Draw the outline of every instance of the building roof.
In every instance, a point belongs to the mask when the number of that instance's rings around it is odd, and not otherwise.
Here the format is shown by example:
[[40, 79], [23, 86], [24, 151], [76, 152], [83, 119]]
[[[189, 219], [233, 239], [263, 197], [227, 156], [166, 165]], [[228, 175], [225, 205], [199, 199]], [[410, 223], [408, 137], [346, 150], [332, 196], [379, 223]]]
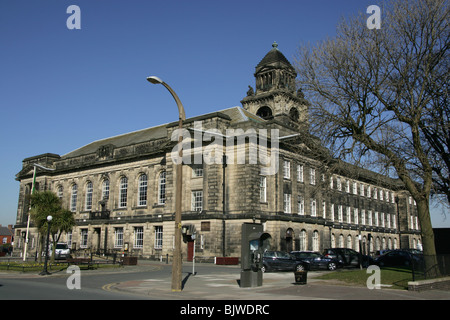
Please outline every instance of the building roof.
[[0, 225], [0, 236], [13, 236], [13, 232], [7, 227], [4, 227]]
[[[167, 129], [172, 124], [163, 124], [158, 126], [144, 129], [107, 138], [98, 140], [90, 143], [66, 154], [61, 157], [63, 159], [71, 158], [94, 153], [98, 151], [100, 147], [107, 145], [112, 145], [116, 148], [118, 148], [149, 141], [167, 138], [168, 134]], [[185, 123], [208, 118], [214, 117], [218, 115], [226, 116], [230, 120], [230, 124], [234, 124], [244, 122], [251, 121], [264, 124], [265, 120], [249, 112], [238, 106], [234, 107], [203, 115], [189, 118], [185, 120]]]
[[161, 125], [154, 127], [148, 128], [107, 138], [95, 141], [77, 149], [66, 154], [61, 157], [64, 158], [70, 158], [75, 157], [86, 154], [95, 153], [101, 146], [108, 145], [114, 145], [114, 147], [122, 147], [147, 141], [152, 140], [163, 138], [167, 136], [167, 130], [166, 125]]
[[284, 68], [288, 67], [294, 69], [289, 61], [278, 48], [278, 45], [275, 41], [272, 45], [272, 48], [264, 57], [259, 63], [256, 67], [256, 73], [257, 73], [263, 68], [267, 66], [271, 66], [279, 68]]

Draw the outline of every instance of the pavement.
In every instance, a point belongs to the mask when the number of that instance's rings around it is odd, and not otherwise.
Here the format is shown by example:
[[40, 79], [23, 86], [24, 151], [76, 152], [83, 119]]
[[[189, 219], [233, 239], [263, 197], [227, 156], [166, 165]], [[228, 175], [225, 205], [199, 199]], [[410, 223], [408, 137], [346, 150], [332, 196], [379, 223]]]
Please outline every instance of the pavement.
[[[122, 268], [110, 269], [82, 270], [82, 273], [96, 274], [138, 272], [142, 272], [142, 279], [130, 281], [116, 282], [104, 285], [102, 289], [107, 291], [126, 292], [146, 296], [150, 299], [165, 300], [249, 300], [253, 301], [268, 300], [276, 301], [299, 300], [450, 300], [450, 291], [436, 290], [417, 292], [395, 289], [383, 286], [379, 289], [370, 289], [360, 286], [353, 286], [330, 280], [322, 280], [316, 278], [324, 272], [310, 271], [307, 276], [307, 284], [301, 285], [295, 283], [293, 272], [272, 272], [263, 274], [263, 285], [258, 287], [244, 288], [239, 287], [240, 273], [240, 266], [216, 266], [212, 264], [196, 263], [196, 274], [192, 274], [192, 263], [183, 262], [183, 287], [181, 292], [171, 292], [171, 272], [155, 272], [166, 268], [171, 269], [171, 265], [155, 261], [139, 260], [137, 266], [126, 266]], [[0, 277], [26, 278], [43, 277], [35, 274], [2, 272]], [[55, 273], [50, 276], [59, 276], [68, 277], [65, 273]], [[208, 268], [201, 268], [207, 264]]]
[[[282, 272], [264, 273], [263, 278], [263, 285], [259, 287], [243, 288], [239, 287], [240, 271], [240, 266], [220, 266], [217, 272], [204, 274], [198, 272], [193, 276], [192, 271], [192, 263], [183, 262], [183, 288], [181, 292], [171, 292], [171, 275], [164, 278], [157, 278], [151, 277], [151, 272], [145, 279], [108, 284], [102, 289], [114, 291], [124, 291], [147, 296], [155, 299], [168, 300], [450, 300], [450, 291], [434, 290], [415, 292], [384, 287], [380, 289], [369, 289], [365, 287], [361, 287], [346, 285], [332, 281], [315, 279], [321, 272], [308, 272], [307, 284], [301, 285], [295, 283], [294, 274], [290, 272]], [[163, 263], [148, 262], [139, 260], [139, 264], [142, 269], [146, 266], [154, 268], [171, 268]]]

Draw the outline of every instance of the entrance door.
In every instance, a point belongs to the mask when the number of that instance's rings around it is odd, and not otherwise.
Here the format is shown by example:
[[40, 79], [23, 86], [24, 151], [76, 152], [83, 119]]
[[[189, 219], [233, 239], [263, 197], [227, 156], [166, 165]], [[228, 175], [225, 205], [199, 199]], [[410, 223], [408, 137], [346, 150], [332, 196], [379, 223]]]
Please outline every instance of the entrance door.
[[101, 240], [101, 228], [94, 228], [94, 235], [96, 235], [97, 235], [96, 237], [94, 236], [93, 241], [93, 249], [95, 253], [100, 254]]
[[193, 261], [194, 251], [194, 241], [189, 241], [187, 242], [188, 248], [187, 262], [188, 261], [190, 262]]
[[293, 229], [289, 228], [290, 229], [287, 229], [285, 238], [286, 240], [286, 251], [289, 252], [293, 251], [293, 240], [294, 234]]

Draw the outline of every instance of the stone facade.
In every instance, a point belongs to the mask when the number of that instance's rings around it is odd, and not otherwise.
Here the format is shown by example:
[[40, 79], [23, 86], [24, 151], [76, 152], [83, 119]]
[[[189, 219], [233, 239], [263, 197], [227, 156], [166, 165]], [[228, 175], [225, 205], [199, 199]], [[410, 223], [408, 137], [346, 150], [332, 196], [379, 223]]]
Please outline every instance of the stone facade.
[[[186, 157], [183, 166], [182, 223], [188, 230], [183, 243], [183, 256], [191, 258], [194, 243], [190, 234], [196, 230], [195, 249], [197, 259], [209, 260], [223, 256], [240, 256], [241, 226], [244, 222], [262, 222], [265, 231], [272, 236], [272, 250], [309, 250], [320, 251], [329, 247], [347, 247], [366, 252], [389, 248], [409, 248], [420, 244], [420, 235], [415, 206], [399, 182], [351, 165], [330, 166], [312, 153], [304, 139], [320, 144], [315, 138], [308, 135], [308, 103], [300, 91], [294, 91], [295, 70], [275, 45], [256, 67], [256, 91], [251, 88], [242, 102], [243, 108], [235, 107], [188, 119], [183, 123], [188, 137], [183, 141], [192, 154]], [[20, 186], [16, 226], [16, 253], [23, 250], [29, 207], [29, 199], [35, 162], [54, 171], [47, 171], [37, 168], [36, 190], [53, 190], [61, 199], [64, 207], [72, 211], [77, 223], [71, 234], [64, 235], [64, 239], [74, 248], [98, 253], [127, 252], [137, 256], [158, 258], [172, 255], [174, 243], [175, 184], [176, 172], [172, 153], [176, 143], [171, 137], [178, 124], [174, 123], [146, 129], [94, 142], [64, 155], [46, 154], [24, 159], [22, 169], [17, 175]], [[275, 173], [261, 174], [266, 164], [251, 158], [257, 152], [274, 152], [275, 140], [271, 130], [277, 130], [280, 139]], [[27, 252], [31, 255], [36, 252], [38, 236], [35, 228], [31, 225]], [[267, 133], [267, 145], [253, 144], [252, 136], [255, 132], [258, 140]], [[221, 159], [225, 149], [228, 158], [225, 166]], [[238, 154], [244, 154], [243, 161], [239, 162]]]

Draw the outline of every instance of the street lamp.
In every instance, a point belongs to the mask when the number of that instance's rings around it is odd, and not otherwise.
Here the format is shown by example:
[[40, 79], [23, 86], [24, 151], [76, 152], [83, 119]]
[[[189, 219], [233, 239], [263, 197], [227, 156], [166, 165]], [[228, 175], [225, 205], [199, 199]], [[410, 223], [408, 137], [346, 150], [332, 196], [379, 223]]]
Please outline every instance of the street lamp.
[[50, 230], [51, 226], [52, 216], [50, 215], [48, 216], [47, 217], [47, 240], [46, 244], [45, 257], [44, 268], [40, 275], [47, 275], [51, 274], [47, 271], [48, 258], [49, 240]]
[[[46, 171], [53, 171], [56, 169], [48, 168], [47, 168], [41, 165], [34, 163], [33, 166], [34, 167], [33, 172], [33, 178], [32, 182], [31, 195], [33, 194], [35, 190], [36, 172], [36, 168], [39, 168]], [[27, 222], [26, 235], [24, 248], [23, 261], [26, 261], [27, 250], [28, 244], [29, 227], [30, 219], [30, 210], [28, 213]]]
[[185, 119], [185, 113], [183, 105], [177, 95], [169, 85], [156, 76], [151, 76], [146, 79], [153, 84], [162, 84], [172, 95], [177, 105], [179, 112], [178, 151], [179, 158], [176, 167], [176, 189], [175, 220], [175, 245], [172, 269], [172, 292], [180, 292], [182, 289], [182, 271], [181, 248], [181, 226], [182, 182], [182, 148], [181, 146], [183, 137], [182, 136], [182, 126]]

